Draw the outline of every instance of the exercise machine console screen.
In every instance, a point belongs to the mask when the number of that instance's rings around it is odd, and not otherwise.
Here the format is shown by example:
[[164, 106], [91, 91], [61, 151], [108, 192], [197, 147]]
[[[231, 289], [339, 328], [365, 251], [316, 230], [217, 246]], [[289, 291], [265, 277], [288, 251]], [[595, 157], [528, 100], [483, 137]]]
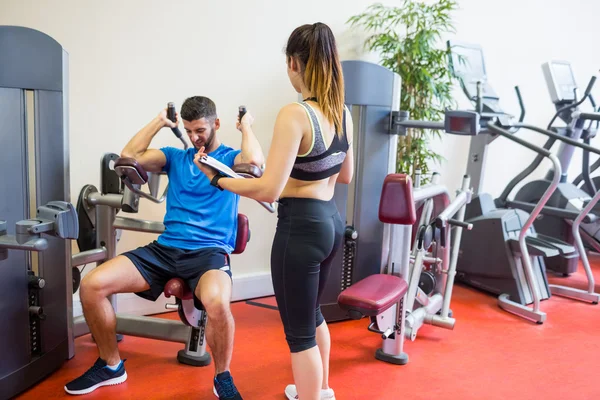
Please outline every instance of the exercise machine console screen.
[[547, 84], [550, 95], [553, 103], [557, 104], [575, 101], [575, 90], [577, 86], [573, 72], [570, 63], [562, 61], [551, 61], [543, 64], [542, 68]]

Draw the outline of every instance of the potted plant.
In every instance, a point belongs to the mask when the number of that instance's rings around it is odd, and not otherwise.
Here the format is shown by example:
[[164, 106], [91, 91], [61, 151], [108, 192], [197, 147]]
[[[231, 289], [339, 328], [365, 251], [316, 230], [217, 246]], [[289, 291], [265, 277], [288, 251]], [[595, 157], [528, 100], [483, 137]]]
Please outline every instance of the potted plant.
[[[427, 4], [417, 0], [401, 0], [400, 5], [396, 7], [390, 7], [377, 3], [368, 7], [365, 12], [351, 17], [348, 21], [352, 27], [359, 27], [372, 34], [365, 40], [365, 48], [381, 53], [381, 64], [401, 76], [401, 90], [400, 109], [409, 111], [411, 119], [437, 121], [442, 120], [444, 109], [452, 105], [452, 77], [448, 65], [449, 50], [441, 42], [443, 35], [454, 30], [450, 14], [457, 8], [456, 0], [438, 0], [433, 3]], [[420, 171], [423, 183], [427, 181], [430, 172], [431, 162], [439, 162], [444, 158], [430, 149], [430, 140], [440, 135], [439, 131], [416, 129], [409, 129], [406, 136], [398, 137], [397, 172], [410, 174], [414, 181], [416, 171]]]

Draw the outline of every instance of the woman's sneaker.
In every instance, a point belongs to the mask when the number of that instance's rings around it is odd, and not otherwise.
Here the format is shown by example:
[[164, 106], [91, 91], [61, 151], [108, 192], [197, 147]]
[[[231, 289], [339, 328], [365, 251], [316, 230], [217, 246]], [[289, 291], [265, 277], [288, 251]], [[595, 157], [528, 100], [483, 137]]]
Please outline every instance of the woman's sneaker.
[[75, 395], [81, 395], [90, 393], [102, 386], [115, 385], [125, 382], [127, 378], [127, 374], [124, 367], [124, 360], [122, 360], [116, 370], [111, 369], [104, 360], [98, 358], [92, 367], [81, 376], [70, 382], [63, 388], [68, 394]]
[[[297, 392], [296, 385], [291, 384], [293, 385], [288, 385], [285, 390], [285, 394], [289, 400], [295, 400], [299, 399]], [[335, 395], [333, 389], [329, 388], [327, 389], [321, 389], [321, 394], [320, 399], [323, 400], [335, 400]]]
[[243, 400], [236, 387], [233, 382], [233, 379], [229, 371], [218, 374], [214, 379], [214, 384], [213, 391], [215, 395], [220, 400]]

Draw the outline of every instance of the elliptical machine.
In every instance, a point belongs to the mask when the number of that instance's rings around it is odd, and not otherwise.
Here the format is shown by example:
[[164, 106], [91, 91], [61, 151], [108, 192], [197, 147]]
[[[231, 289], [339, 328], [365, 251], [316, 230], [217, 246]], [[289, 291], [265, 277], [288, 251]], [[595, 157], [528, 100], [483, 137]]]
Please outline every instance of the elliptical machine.
[[[558, 185], [561, 174], [561, 166], [559, 160], [547, 150], [529, 143], [514, 135], [524, 118], [525, 111], [519, 90], [515, 87], [521, 110], [519, 121], [503, 112], [499, 103], [499, 98], [487, 81], [483, 53], [480, 46], [449, 41], [448, 46], [452, 53], [450, 65], [454, 76], [458, 78], [467, 97], [474, 102], [481, 117], [481, 130], [479, 136], [472, 137], [467, 172], [474, 180], [475, 196], [467, 207], [465, 221], [473, 225], [473, 231], [464, 231], [457, 266], [457, 280], [473, 287], [498, 295], [499, 306], [505, 310], [540, 324], [545, 321], [546, 315], [540, 308], [540, 301], [548, 299], [551, 295], [546, 276], [544, 258], [572, 256], [576, 251], [574, 247], [562, 241], [536, 233], [533, 223]], [[480, 186], [482, 182], [487, 146], [498, 137], [502, 136], [550, 160], [554, 166], [552, 181], [536, 203], [516, 202], [506, 202], [506, 207], [499, 207], [488, 193], [481, 193]]]
[[[589, 146], [590, 140], [597, 134], [592, 122], [586, 127], [587, 118], [580, 113], [580, 107], [588, 98], [595, 107], [591, 92], [597, 77], [592, 77], [581, 99], [577, 99], [576, 91], [577, 87], [573, 72], [569, 63], [560, 61], [552, 61], [543, 63], [542, 67], [550, 95], [557, 111], [548, 125], [547, 129], [558, 134], [558, 137], [549, 137], [543, 148], [549, 151], [558, 139], [561, 143], [557, 155], [561, 164], [562, 172], [557, 190], [550, 199], [542, 217], [536, 220], [535, 225], [536, 230], [545, 235], [555, 237], [575, 246], [575, 240], [571, 231], [573, 221], [595, 194], [597, 188], [589, 177], [589, 152], [596, 153], [594, 149], [584, 148], [584, 153], [581, 180], [585, 182], [581, 189], [573, 183], [567, 181], [567, 174], [575, 148], [580, 141]], [[514, 196], [514, 200], [520, 202], [537, 202], [549, 185], [554, 171], [549, 171], [545, 178], [529, 182], [522, 186]], [[549, 270], [567, 276], [577, 271], [580, 253], [576, 252], [568, 256], [547, 258], [546, 265]], [[515, 177], [506, 187], [495, 203], [499, 206], [506, 206], [508, 197], [515, 188], [541, 164], [543, 157], [538, 155], [531, 164]], [[600, 249], [600, 222], [594, 214], [588, 214], [581, 225], [585, 233], [584, 237], [591, 247]], [[557, 127], [551, 126], [558, 117], [568, 125], [565, 127]], [[574, 142], [568, 142], [562, 138], [571, 139]], [[600, 211], [597, 206], [592, 212]]]

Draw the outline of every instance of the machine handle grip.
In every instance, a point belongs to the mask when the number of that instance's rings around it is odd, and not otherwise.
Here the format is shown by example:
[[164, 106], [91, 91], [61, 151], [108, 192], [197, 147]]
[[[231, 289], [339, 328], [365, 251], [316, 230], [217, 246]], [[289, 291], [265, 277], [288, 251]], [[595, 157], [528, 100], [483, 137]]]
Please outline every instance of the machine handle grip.
[[600, 113], [592, 113], [582, 112], [578, 115], [580, 119], [596, 121], [600, 121]]
[[594, 74], [590, 80], [586, 89], [584, 93], [584, 98], [588, 96], [589, 96], [597, 78]]
[[[176, 113], [175, 106], [173, 102], [169, 102], [168, 104], [167, 111], [167, 118], [173, 122], [176, 122]], [[182, 134], [178, 128], [179, 127], [174, 127], [176, 128], [171, 128], [171, 129], [177, 138], [181, 138]]]
[[242, 117], [243, 118], [247, 111], [246, 106], [242, 105], [240, 106], [239, 107], [239, 112], [238, 116], [241, 124]]
[[447, 244], [447, 227], [445, 224], [444, 226], [439, 228], [440, 234], [440, 243], [441, 247], [445, 248]]
[[520, 117], [519, 118], [519, 122], [521, 122], [524, 120], [525, 114], [525, 108], [524, 104], [519, 87], [517, 86], [515, 86], [515, 90], [518, 100], [521, 111]]
[[449, 219], [447, 222], [451, 225], [456, 226], [469, 230], [471, 230], [473, 226], [471, 223], [463, 222], [465, 221], [460, 221], [452, 219]]

